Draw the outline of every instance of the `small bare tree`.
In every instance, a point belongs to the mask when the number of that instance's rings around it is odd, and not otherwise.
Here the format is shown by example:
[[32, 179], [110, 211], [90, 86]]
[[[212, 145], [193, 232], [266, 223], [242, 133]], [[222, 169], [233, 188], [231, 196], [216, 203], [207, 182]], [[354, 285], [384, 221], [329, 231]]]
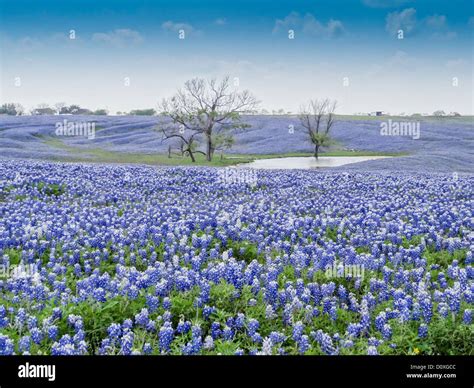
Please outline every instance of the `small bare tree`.
[[299, 115], [298, 115], [301, 125], [307, 132], [311, 141], [314, 146], [314, 156], [317, 160], [318, 158], [320, 147], [329, 145], [331, 141], [329, 133], [335, 121], [335, 111], [337, 106], [337, 102], [326, 98], [321, 100], [312, 100], [305, 106], [301, 106]]
[[59, 102], [55, 104], [54, 103], [54, 108], [56, 112], [56, 114], [61, 114], [61, 113], [66, 106], [66, 103], [64, 102]]
[[[169, 126], [165, 125], [159, 128], [159, 129], [163, 135], [162, 141], [173, 139], [179, 139], [179, 147], [182, 155], [186, 155], [190, 157], [192, 162], [195, 163], [195, 154], [198, 153], [205, 155], [205, 153], [201, 151], [197, 150], [198, 141], [197, 140], [199, 133], [187, 130], [185, 130], [183, 126], [172, 123]], [[169, 147], [168, 154], [170, 158], [171, 152]]]
[[258, 102], [252, 94], [246, 90], [240, 92], [231, 87], [228, 75], [220, 83], [214, 79], [207, 81], [197, 78], [185, 82], [184, 88], [179, 90], [173, 97], [163, 100], [160, 106], [163, 115], [170, 118], [173, 124], [178, 124], [195, 135], [192, 136], [202, 135], [205, 141], [206, 151], [206, 160], [211, 161], [216, 148], [215, 139], [222, 139], [224, 132], [228, 135], [232, 130], [245, 128], [249, 126], [241, 121], [241, 114], [257, 108]]

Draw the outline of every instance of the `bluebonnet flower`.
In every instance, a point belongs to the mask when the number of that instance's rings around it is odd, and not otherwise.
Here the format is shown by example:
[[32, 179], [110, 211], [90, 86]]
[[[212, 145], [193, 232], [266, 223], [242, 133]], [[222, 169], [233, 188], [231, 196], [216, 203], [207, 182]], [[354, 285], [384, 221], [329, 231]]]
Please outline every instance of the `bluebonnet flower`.
[[107, 328], [107, 332], [110, 338], [117, 338], [121, 336], [122, 332], [121, 324], [113, 323]]
[[204, 341], [203, 348], [207, 350], [212, 350], [214, 347], [214, 341], [212, 337], [207, 335]]
[[27, 315], [26, 310], [23, 308], [19, 308], [15, 317], [15, 321], [20, 327], [24, 325], [26, 323]]
[[337, 354], [337, 350], [334, 346], [333, 342], [330, 336], [322, 331], [323, 330], [319, 330], [312, 336], [314, 336], [316, 340], [319, 344], [323, 352], [327, 354], [332, 355]]
[[102, 303], [106, 301], [106, 294], [104, 289], [100, 287], [93, 291], [93, 296], [95, 300]]
[[40, 344], [43, 338], [43, 334], [40, 329], [36, 328], [31, 329], [30, 332], [32, 340], [37, 344]]
[[159, 305], [159, 298], [153, 295], [147, 295], [146, 298], [146, 305], [149, 311], [153, 313], [154, 312], [158, 309]]
[[191, 328], [191, 322], [187, 321], [180, 321], [178, 324], [177, 329], [177, 333], [182, 334], [184, 334], [188, 332]]
[[390, 325], [388, 324], [384, 324], [381, 331], [382, 335], [384, 340], [390, 340], [392, 336], [392, 330]]
[[345, 340], [344, 342], [343, 340], [342, 347], [346, 348], [350, 348], [354, 346], [354, 342], [351, 340]]
[[131, 332], [127, 332], [121, 337], [120, 342], [120, 354], [126, 355], [130, 355], [132, 354], [134, 339], [134, 334]]
[[190, 345], [189, 343], [189, 354], [196, 354], [200, 352], [202, 347], [202, 331], [201, 327], [197, 325], [193, 325], [191, 329], [191, 330], [192, 337]]
[[382, 341], [374, 337], [370, 337], [368, 340], [368, 344], [369, 346], [373, 346], [378, 347], [382, 342]]
[[277, 344], [281, 343], [285, 341], [285, 335], [279, 332], [274, 331], [269, 334], [269, 337], [273, 344]]
[[165, 353], [169, 352], [171, 343], [172, 343], [174, 335], [174, 331], [171, 325], [171, 323], [167, 322], [160, 328], [158, 338], [159, 336], [159, 347], [160, 351]]
[[470, 309], [465, 309], [463, 315], [463, 322], [467, 325], [473, 324], [472, 323], [472, 310]]
[[203, 316], [205, 319], [209, 319], [209, 317], [217, 310], [213, 307], [209, 306], [205, 306], [203, 309]]
[[18, 347], [20, 352], [29, 352], [31, 347], [31, 337], [29, 336], [24, 336], [22, 337], [21, 337], [18, 343]]
[[272, 355], [273, 353], [273, 347], [274, 345], [271, 339], [267, 337], [262, 341], [262, 348], [260, 352], [257, 352], [257, 355]]
[[461, 295], [460, 284], [459, 282], [455, 282], [452, 288], [448, 288], [445, 293], [450, 310], [455, 313], [458, 313], [460, 310]]
[[172, 315], [170, 311], [165, 311], [162, 316], [163, 321], [171, 321]]
[[77, 344], [81, 342], [85, 341], [85, 332], [82, 330], [78, 330], [76, 334], [74, 335], [73, 340], [75, 344]]
[[101, 342], [101, 344], [98, 353], [100, 355], [107, 355], [112, 349], [112, 341], [108, 338], [104, 338]]
[[387, 315], [385, 312], [381, 312], [376, 316], [375, 321], [375, 327], [378, 329], [376, 330], [382, 331], [384, 326], [387, 321]]
[[252, 341], [252, 342], [257, 343], [261, 343], [263, 340], [262, 336], [257, 332], [255, 333], [254, 334], [250, 336]]
[[378, 352], [376, 347], [374, 346], [369, 346], [367, 352], [368, 355], [378, 355]]
[[171, 309], [171, 301], [169, 297], [165, 297], [164, 299], [163, 297], [163, 301], [162, 305], [165, 310], [167, 310]]
[[59, 330], [57, 326], [55, 325], [50, 325], [49, 327], [48, 325], [47, 332], [48, 338], [52, 340], [56, 340], [59, 334]]
[[144, 343], [142, 351], [143, 351], [143, 354], [148, 355], [152, 353], [153, 351], [152, 345], [151, 344], [147, 342], [148, 343]]
[[139, 289], [134, 285], [132, 285], [128, 290], [127, 295], [131, 300], [135, 300], [139, 295]]
[[448, 316], [449, 312], [448, 305], [444, 302], [440, 302], [438, 305], [438, 311], [440, 315], [444, 318], [446, 318]]
[[310, 346], [309, 337], [306, 335], [302, 335], [299, 340], [298, 343], [298, 349], [301, 354], [303, 354], [309, 350]]
[[228, 326], [225, 326], [222, 332], [222, 334], [223, 338], [227, 341], [231, 341], [234, 336], [234, 332], [232, 328]]
[[298, 322], [293, 325], [293, 340], [296, 342], [298, 342], [303, 334], [304, 327], [301, 321]]
[[30, 330], [34, 328], [37, 328], [38, 324], [38, 320], [37, 318], [33, 316], [29, 316], [27, 320], [27, 326]]
[[242, 313], [238, 313], [234, 321], [234, 325], [236, 329], [240, 329], [244, 328], [245, 324], [245, 315]]
[[424, 338], [427, 337], [428, 333], [428, 326], [424, 323], [420, 325], [418, 331], [418, 335], [420, 338]]
[[352, 323], [351, 322], [348, 326], [347, 331], [350, 337], [358, 337], [360, 334], [363, 328], [361, 324], [357, 323], [356, 324]]
[[253, 319], [250, 319], [247, 325], [247, 328], [249, 336], [251, 336], [256, 333], [257, 330], [259, 329], [260, 325], [258, 321], [258, 320], [251, 318]]
[[127, 319], [123, 321], [122, 326], [122, 330], [131, 330], [133, 327], [133, 321], [131, 319]]
[[265, 288], [265, 298], [268, 303], [272, 304], [272, 305], [276, 303], [278, 296], [278, 283], [273, 280], [269, 282]]
[[266, 306], [265, 315], [266, 319], [271, 320], [275, 318], [276, 316], [275, 311], [274, 313], [274, 309], [271, 304]]
[[140, 312], [140, 313], [135, 315], [135, 321], [138, 325], [145, 326], [147, 325], [149, 321], [149, 317], [148, 310], [145, 308], [143, 308]]

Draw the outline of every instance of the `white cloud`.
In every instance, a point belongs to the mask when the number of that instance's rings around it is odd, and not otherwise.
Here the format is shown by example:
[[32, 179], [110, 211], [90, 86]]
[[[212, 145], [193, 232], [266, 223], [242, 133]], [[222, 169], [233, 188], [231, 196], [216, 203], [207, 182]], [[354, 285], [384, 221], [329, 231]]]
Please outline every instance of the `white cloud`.
[[435, 29], [440, 29], [446, 27], [446, 16], [444, 15], [432, 15], [427, 18], [426, 21], [427, 26], [428, 26]]
[[291, 13], [287, 15], [284, 19], [277, 19], [274, 26], [273, 31], [273, 33], [277, 33], [283, 30], [286, 31], [289, 29], [297, 27], [301, 23], [301, 19], [300, 15], [296, 12], [291, 12]]
[[416, 60], [412, 57], [409, 56], [405, 51], [399, 50], [394, 53], [395, 54], [388, 58], [388, 66], [393, 67], [399, 68], [406, 67], [412, 67], [416, 64]]
[[177, 33], [181, 30], [182, 30], [187, 34], [191, 34], [189, 33], [197, 32], [196, 31], [192, 25], [187, 23], [181, 22], [174, 22], [170, 20], [165, 22], [161, 25], [162, 29], [169, 32], [173, 32]]
[[416, 17], [416, 10], [413, 8], [407, 8], [400, 12], [393, 12], [388, 14], [386, 18], [386, 29], [390, 34], [395, 35], [397, 34], [399, 30], [403, 30], [405, 35], [412, 33], [415, 30], [417, 22]]
[[91, 36], [93, 41], [98, 42], [109, 44], [118, 47], [122, 47], [126, 45], [133, 44], [142, 43], [143, 39], [139, 32], [129, 29], [118, 29], [105, 33], [95, 33]]
[[214, 22], [215, 24], [220, 26], [225, 25], [227, 24], [227, 20], [224, 18], [217, 18]]
[[332, 36], [338, 36], [342, 34], [344, 32], [344, 28], [342, 22], [338, 20], [330, 19], [330, 20], [327, 25], [327, 30], [329, 35]]
[[467, 64], [467, 63], [464, 59], [460, 58], [456, 59], [448, 60], [445, 64], [446, 67], [451, 68], [456, 68], [461, 67]]
[[38, 39], [36, 38], [32, 38], [28, 36], [25, 37], [18, 40], [18, 48], [21, 50], [32, 50], [40, 48], [43, 46], [42, 42]]
[[283, 31], [288, 31], [289, 29], [300, 30], [304, 33], [307, 34], [319, 36], [334, 37], [340, 36], [344, 31], [343, 23], [339, 20], [331, 19], [325, 24], [316, 19], [312, 14], [308, 13], [303, 16], [296, 12], [292, 12], [285, 17], [286, 18], [276, 20], [273, 30], [273, 34]]
[[397, 7], [403, 5], [412, 1], [413, 0], [363, 0], [364, 5], [365, 5], [372, 8], [386, 8]]
[[424, 22], [425, 22], [426, 27], [430, 30], [435, 32], [432, 33], [432, 37], [447, 40], [455, 38], [458, 34], [454, 31], [451, 31], [448, 26], [447, 19], [445, 15], [433, 15], [426, 18]]

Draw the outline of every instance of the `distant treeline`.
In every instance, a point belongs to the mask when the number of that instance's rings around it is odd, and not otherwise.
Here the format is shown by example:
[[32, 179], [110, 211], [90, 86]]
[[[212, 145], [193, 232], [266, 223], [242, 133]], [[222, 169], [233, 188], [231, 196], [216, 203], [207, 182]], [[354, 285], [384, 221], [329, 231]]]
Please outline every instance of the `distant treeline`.
[[[34, 115], [61, 115], [65, 114], [70, 115], [108, 115], [110, 112], [106, 109], [102, 109], [92, 110], [82, 107], [77, 104], [68, 105], [64, 103], [58, 103], [51, 107], [47, 104], [41, 104], [27, 112], [21, 104], [17, 103], [5, 103], [0, 106], [0, 114], [15, 116], [19, 116], [27, 114]], [[129, 112], [116, 112], [117, 115], [126, 115], [149, 116], [157, 115], [156, 109], [148, 108], [150, 109], [136, 109]]]

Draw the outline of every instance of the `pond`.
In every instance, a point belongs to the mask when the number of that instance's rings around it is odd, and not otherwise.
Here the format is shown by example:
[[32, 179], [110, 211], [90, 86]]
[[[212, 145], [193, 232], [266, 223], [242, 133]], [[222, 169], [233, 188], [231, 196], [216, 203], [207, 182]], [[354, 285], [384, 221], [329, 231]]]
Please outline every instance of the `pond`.
[[320, 168], [337, 167], [349, 164], [372, 160], [388, 158], [388, 156], [351, 156], [347, 157], [343, 156], [339, 157], [335, 156], [336, 157], [319, 157], [317, 161], [314, 157], [288, 157], [280, 158], [258, 159], [250, 163], [239, 165], [241, 167], [260, 169], [309, 169]]

